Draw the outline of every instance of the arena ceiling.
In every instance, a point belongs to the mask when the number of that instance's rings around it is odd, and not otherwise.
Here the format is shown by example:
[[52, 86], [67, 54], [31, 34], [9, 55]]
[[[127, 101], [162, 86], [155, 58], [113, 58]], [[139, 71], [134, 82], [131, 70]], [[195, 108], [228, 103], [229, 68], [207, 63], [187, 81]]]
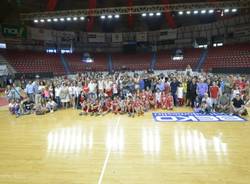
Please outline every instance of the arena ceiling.
[[[0, 23], [20, 23], [20, 13], [42, 12], [48, 10], [48, 4], [49, 0], [1, 0], [0, 7]], [[96, 8], [119, 7], [124, 6], [128, 6], [128, 2], [131, 1], [134, 6], [139, 5], [149, 5], [162, 4], [163, 2], [167, 2], [175, 4], [178, 3], [204, 2], [204, 0], [190, 0], [192, 1], [182, 0], [96, 0]], [[87, 9], [89, 6], [88, 0], [53, 0], [57, 2], [54, 10], [68, 10], [83, 9]], [[187, 21], [187, 19], [180, 19], [176, 18], [176, 22], [178, 26], [184, 25], [188, 22], [193, 22], [192, 24], [204, 22], [205, 23], [215, 21], [213, 16], [209, 18], [205, 18], [195, 20], [191, 19]], [[231, 1], [229, 0], [206, 0], [206, 2], [223, 1]], [[161, 27], [157, 26], [157, 28]]]

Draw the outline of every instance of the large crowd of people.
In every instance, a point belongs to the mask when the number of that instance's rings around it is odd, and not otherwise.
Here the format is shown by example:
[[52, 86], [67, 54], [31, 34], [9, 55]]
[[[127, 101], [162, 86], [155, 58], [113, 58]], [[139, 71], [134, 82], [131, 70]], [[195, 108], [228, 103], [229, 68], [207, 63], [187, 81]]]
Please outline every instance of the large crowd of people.
[[218, 112], [239, 115], [247, 115], [247, 107], [250, 107], [250, 88], [249, 81], [246, 76], [234, 75], [219, 75], [203, 73], [194, 73], [189, 66], [185, 71], [179, 72], [165, 72], [156, 74], [147, 72], [117, 72], [112, 74], [93, 72], [88, 72], [69, 77], [56, 77], [52, 79], [18, 80], [7, 86], [5, 93], [9, 101], [9, 109], [11, 113], [17, 116], [34, 113], [38, 115], [41, 115], [61, 109], [73, 108], [81, 110], [80, 115], [104, 115], [108, 113], [121, 114], [126, 114], [131, 117], [143, 115], [146, 111], [160, 109], [169, 111], [182, 106], [190, 106], [195, 112], [204, 113]]

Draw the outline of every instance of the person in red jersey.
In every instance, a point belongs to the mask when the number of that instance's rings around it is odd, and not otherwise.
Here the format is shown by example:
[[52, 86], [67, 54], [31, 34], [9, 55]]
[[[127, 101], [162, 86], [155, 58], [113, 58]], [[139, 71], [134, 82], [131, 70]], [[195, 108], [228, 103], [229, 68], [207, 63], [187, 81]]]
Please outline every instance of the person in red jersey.
[[84, 82], [83, 88], [83, 92], [86, 94], [90, 93], [89, 92], [89, 87], [87, 82]]
[[107, 97], [105, 101], [105, 106], [106, 114], [112, 111], [112, 101], [111, 97]]
[[144, 114], [144, 112], [142, 102], [140, 98], [141, 97], [137, 97], [135, 101], [134, 100], [134, 105], [135, 113], [139, 116]]
[[144, 111], [147, 112], [150, 108], [148, 100], [148, 95], [145, 90], [142, 90], [141, 95], [140, 93], [141, 100], [143, 107]]
[[173, 97], [169, 92], [167, 95], [166, 102], [165, 106], [167, 110], [173, 110], [174, 105], [174, 101]]
[[212, 103], [213, 108], [215, 108], [217, 106], [218, 102], [218, 100], [220, 92], [219, 88], [216, 82], [213, 82], [211, 88], [210, 86], [210, 90], [208, 91], [210, 91], [210, 95]]
[[95, 116], [93, 115], [97, 116], [98, 114], [99, 101], [97, 100], [91, 100], [90, 109], [89, 107], [89, 112], [91, 116]]
[[82, 109], [82, 113], [81, 111], [79, 115], [88, 115], [90, 109], [90, 105], [91, 105], [89, 100], [87, 99], [85, 100], [84, 100], [81, 102], [80, 102]]
[[155, 97], [153, 93], [151, 92], [153, 91], [149, 91], [148, 98], [150, 110], [151, 108], [155, 108], [156, 102], [155, 101]]
[[165, 92], [162, 92], [161, 97], [161, 107], [162, 109], [166, 109], [166, 106], [167, 96]]
[[112, 102], [112, 108], [111, 106], [112, 110], [112, 111], [114, 114], [118, 114], [119, 110], [119, 101], [117, 97], [115, 96]]
[[127, 106], [127, 110], [129, 117], [134, 117], [135, 111], [133, 97], [132, 96], [128, 96], [126, 106]]

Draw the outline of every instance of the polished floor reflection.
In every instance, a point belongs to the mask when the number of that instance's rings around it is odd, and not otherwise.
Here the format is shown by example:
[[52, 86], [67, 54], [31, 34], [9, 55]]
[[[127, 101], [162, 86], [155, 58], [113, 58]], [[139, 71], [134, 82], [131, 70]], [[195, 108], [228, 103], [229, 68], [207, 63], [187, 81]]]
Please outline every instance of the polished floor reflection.
[[77, 111], [71, 110], [60, 111], [43, 116], [26, 116], [18, 118], [9, 115], [6, 110], [0, 108], [0, 184], [25, 183], [62, 183], [69, 184], [74, 183], [99, 184], [103, 183], [107, 184], [128, 183], [149, 184], [156, 183], [185, 184], [208, 183], [223, 184], [232, 183], [249, 184], [250, 178], [250, 148], [249, 144], [250, 134], [250, 127], [249, 122], [243, 123], [155, 123], [149, 112], [143, 117], [130, 118], [126, 116], [119, 116], [109, 115], [102, 117], [79, 117]]

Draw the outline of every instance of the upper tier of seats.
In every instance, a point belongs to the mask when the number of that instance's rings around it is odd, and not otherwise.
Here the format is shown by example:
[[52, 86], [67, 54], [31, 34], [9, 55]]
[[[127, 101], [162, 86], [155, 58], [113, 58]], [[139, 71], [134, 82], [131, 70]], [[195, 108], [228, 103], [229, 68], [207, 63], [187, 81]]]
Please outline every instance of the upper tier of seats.
[[91, 54], [90, 52], [90, 56], [93, 57], [94, 61], [93, 63], [84, 63], [82, 60], [83, 56], [84, 55], [79, 53], [75, 53], [73, 54], [65, 54], [64, 56], [69, 65], [69, 68], [72, 73], [76, 73], [86, 71], [108, 71], [108, 58], [107, 54], [99, 53]]
[[152, 59], [152, 53], [115, 53], [113, 54], [112, 55], [112, 59], [113, 69], [116, 70], [120, 70], [125, 68], [131, 70], [146, 70], [150, 68], [150, 64]]
[[55, 75], [61, 75], [65, 74], [64, 68], [60, 61], [60, 55], [56, 54], [48, 54], [40, 52], [26, 51], [9, 50], [0, 53], [15, 69], [18, 73], [32, 73], [47, 72], [51, 72]]
[[196, 67], [201, 56], [202, 50], [200, 49], [185, 49], [183, 50], [184, 58], [183, 60], [172, 60], [171, 55], [171, 51], [162, 51], [158, 52], [157, 57], [157, 59], [154, 70], [168, 70], [173, 69], [182, 70], [186, 68], [188, 64], [189, 65], [194, 69]]
[[213, 68], [225, 68], [246, 67], [250, 67], [250, 44], [238, 44], [236, 45], [227, 45], [222, 47], [214, 48], [210, 48], [208, 54], [206, 61], [203, 67], [204, 71], [209, 71]]
[[[28, 73], [51, 72], [55, 75], [62, 75], [66, 73], [59, 54], [47, 54], [43, 52], [26, 51], [2, 50], [0, 54], [15, 68], [18, 73]], [[215, 68], [225, 68], [250, 67], [250, 44], [238, 44], [234, 45], [227, 45], [223, 47], [209, 48], [207, 57], [203, 67], [204, 71], [209, 71]], [[194, 70], [197, 66], [202, 53], [202, 49], [184, 49], [184, 59], [179, 61], [175, 61], [171, 59], [171, 51], [159, 51], [156, 55], [156, 62], [154, 66], [154, 70], [170, 70], [174, 69], [181, 70], [185, 69], [187, 65], [190, 65]], [[65, 61], [68, 62], [69, 70], [73, 73], [88, 71], [109, 71], [109, 54], [103, 53], [93, 53], [89, 54], [94, 58], [94, 63], [84, 63], [82, 60], [83, 55], [80, 53], [75, 53], [71, 54], [64, 54]], [[124, 53], [111, 53], [112, 63], [112, 69], [116, 71], [125, 68], [129, 70], [145, 70], [149, 69], [152, 62], [153, 54], [151, 53], [136, 53], [132, 54]]]

